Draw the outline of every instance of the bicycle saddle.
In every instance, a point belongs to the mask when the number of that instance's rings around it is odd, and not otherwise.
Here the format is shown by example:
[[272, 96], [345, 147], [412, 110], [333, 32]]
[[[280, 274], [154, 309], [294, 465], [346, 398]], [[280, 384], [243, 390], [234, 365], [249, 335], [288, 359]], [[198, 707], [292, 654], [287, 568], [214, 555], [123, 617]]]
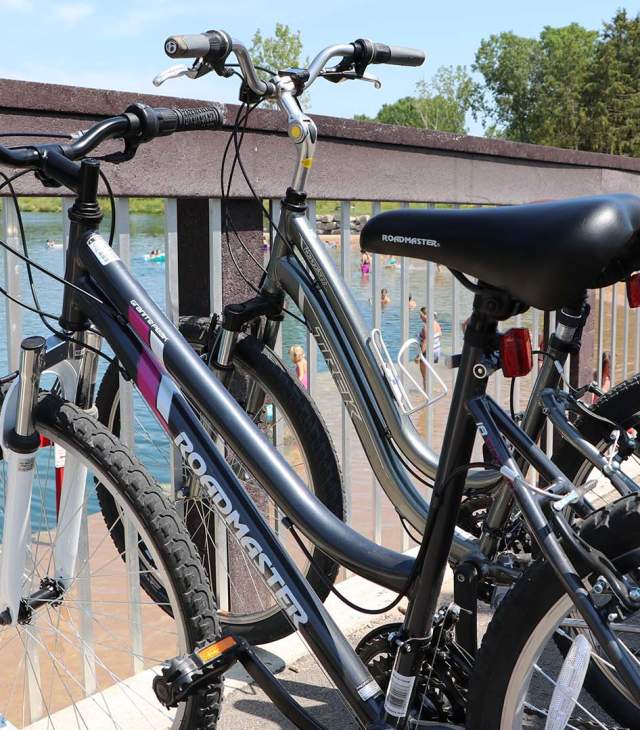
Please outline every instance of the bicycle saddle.
[[476, 277], [483, 282], [506, 291], [518, 302], [544, 310], [550, 310], [580, 302], [584, 290], [608, 285], [625, 278], [640, 267], [640, 197], [624, 194], [617, 194], [513, 206], [460, 209], [402, 209], [384, 212], [370, 219], [361, 232], [361, 247], [367, 251], [429, 260]]

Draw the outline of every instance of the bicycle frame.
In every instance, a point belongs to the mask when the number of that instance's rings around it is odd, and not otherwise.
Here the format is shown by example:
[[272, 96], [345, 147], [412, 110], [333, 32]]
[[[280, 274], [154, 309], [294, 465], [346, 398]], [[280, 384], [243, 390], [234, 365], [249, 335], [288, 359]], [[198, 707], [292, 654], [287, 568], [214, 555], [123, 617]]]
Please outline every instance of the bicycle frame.
[[[319, 503], [201, 359], [141, 287], [93, 225], [73, 226], [68, 256], [77, 259], [75, 267], [80, 274], [75, 282], [94, 297], [78, 301], [78, 294], [67, 289], [67, 297], [76, 299], [74, 306], [98, 328], [179, 451], [240, 546], [265, 579], [280, 604], [363, 724], [374, 722], [383, 717], [378, 686], [337, 627], [233, 473], [185, 396], [197, 407], [268, 493], [274, 496], [295, 525], [299, 519], [315, 530], [315, 521], [330, 523]], [[433, 617], [454, 536], [457, 512], [465, 486], [466, 473], [459, 468], [470, 461], [476, 433], [476, 424], [465, 410], [464, 404], [485, 394], [488, 372], [481, 379], [474, 374], [474, 367], [485, 360], [496, 330], [496, 321], [485, 316], [474, 306], [457, 378], [425, 536], [416, 560], [376, 545], [333, 517], [331, 554], [338, 552], [344, 564], [394, 590], [406, 588], [409, 577], [414, 576], [404, 631], [408, 638], [426, 636]], [[296, 262], [283, 259], [279, 271], [295, 270]], [[302, 270], [298, 280], [305, 282]]]
[[[422, 533], [428, 520], [429, 502], [415, 487], [397, 450], [418, 470], [429, 477], [435, 478], [439, 461], [438, 455], [426, 445], [409, 417], [401, 411], [371, 349], [369, 336], [356, 303], [344, 279], [337, 270], [323, 243], [307, 221], [305, 204], [293, 204], [285, 198], [267, 269], [261, 288], [264, 297], [274, 299], [286, 292], [304, 315], [309, 330], [315, 339], [351, 419], [376, 478], [399, 514]], [[524, 417], [524, 427], [528, 434], [537, 439], [544, 422], [539, 403], [539, 395], [546, 387], [556, 387], [561, 379], [553, 360], [565, 364], [568, 353], [567, 345], [581, 325], [582, 315], [568, 314], [573, 326], [559, 325], [556, 331], [557, 348], [550, 343], [551, 358], [546, 358], [535, 382]], [[487, 531], [480, 544], [486, 561], [496, 548], [496, 528], [503, 524], [511, 505], [508, 492], [502, 489], [487, 518]], [[456, 529], [451, 556], [453, 563], [458, 563], [479, 549], [462, 530]], [[483, 489], [495, 487], [502, 477], [491, 470], [468, 474], [466, 489]], [[212, 360], [224, 366], [228, 364], [234, 343], [229, 341], [223, 322], [222, 337], [217, 341]], [[280, 322], [275, 318], [267, 321], [262, 340], [271, 348], [275, 345]], [[290, 253], [292, 249], [301, 253], [303, 263]], [[306, 532], [308, 538], [316, 542], [319, 536]]]

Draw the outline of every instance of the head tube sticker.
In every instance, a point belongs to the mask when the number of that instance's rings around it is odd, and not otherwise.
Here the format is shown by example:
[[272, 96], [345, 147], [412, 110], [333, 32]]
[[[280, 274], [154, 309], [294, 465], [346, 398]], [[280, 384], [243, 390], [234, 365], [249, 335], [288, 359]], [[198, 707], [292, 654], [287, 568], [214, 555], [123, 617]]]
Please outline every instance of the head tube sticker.
[[103, 266], [105, 266], [119, 260], [118, 256], [101, 235], [97, 234], [93, 234], [88, 240], [88, 246]]

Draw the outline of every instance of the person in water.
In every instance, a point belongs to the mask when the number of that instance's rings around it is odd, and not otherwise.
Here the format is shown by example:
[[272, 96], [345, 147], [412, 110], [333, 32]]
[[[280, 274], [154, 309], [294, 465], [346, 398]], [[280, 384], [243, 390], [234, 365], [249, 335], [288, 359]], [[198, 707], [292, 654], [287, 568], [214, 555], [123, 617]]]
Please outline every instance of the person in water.
[[289, 354], [291, 360], [295, 366], [296, 374], [297, 379], [305, 389], [308, 389], [308, 367], [305, 352], [302, 346], [298, 344], [291, 346]]
[[[433, 360], [436, 365], [439, 361], [441, 350], [441, 343], [442, 329], [437, 317], [437, 313], [433, 312]], [[427, 337], [428, 315], [426, 307], [421, 307], [420, 312], [420, 317], [423, 324], [419, 334], [419, 338], [422, 355], [426, 359], [427, 351]], [[427, 369], [426, 365], [422, 358], [418, 356], [417, 358], [422, 376], [424, 388], [426, 389]]]
[[408, 308], [411, 310], [415, 309], [417, 305], [415, 300], [413, 298], [411, 292], [409, 295], [408, 304]]
[[371, 255], [367, 252], [361, 249], [361, 259], [360, 270], [363, 275], [367, 275], [370, 273], [372, 261]]
[[[611, 366], [609, 353], [605, 351], [602, 353], [601, 360], [601, 370], [600, 389], [603, 393], [607, 393], [611, 387]], [[593, 394], [592, 397], [592, 403], [596, 403], [600, 396]], [[598, 375], [596, 370], [593, 376], [594, 381], [598, 381]]]
[[387, 288], [382, 288], [381, 291], [381, 297], [380, 301], [382, 306], [385, 306], [391, 303], [391, 298]]

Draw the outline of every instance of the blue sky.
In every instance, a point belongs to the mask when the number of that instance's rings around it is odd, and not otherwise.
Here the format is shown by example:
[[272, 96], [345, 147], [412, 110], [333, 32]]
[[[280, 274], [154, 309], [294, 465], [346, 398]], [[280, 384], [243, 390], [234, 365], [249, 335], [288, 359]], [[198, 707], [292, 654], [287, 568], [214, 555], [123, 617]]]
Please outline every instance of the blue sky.
[[[427, 63], [419, 69], [380, 66], [375, 69], [383, 82], [383, 89], [377, 92], [370, 84], [348, 83], [337, 86], [320, 80], [311, 88], [312, 112], [350, 117], [357, 113], [375, 114], [381, 105], [412, 93], [418, 80], [430, 77], [439, 65], [471, 64], [480, 41], [493, 33], [510, 30], [523, 35], [536, 36], [545, 25], [565, 25], [574, 21], [591, 28], [600, 28], [602, 20], [611, 18], [618, 7], [625, 7], [634, 15], [640, 8], [640, 4], [606, 0], [538, 0], [532, 3], [519, 0], [459, 0], [451, 2], [424, 0], [325, 0], [321, 3], [270, 3], [259, 0], [127, 0], [0, 0], [0, 77], [147, 92], [155, 91], [150, 81], [156, 72], [171, 64], [162, 51], [164, 38], [171, 33], [191, 33], [213, 28], [223, 29], [248, 44], [256, 28], [270, 34], [277, 20], [301, 31], [306, 54], [312, 55], [326, 45], [366, 37], [386, 43], [420, 47], [427, 51]], [[221, 79], [211, 74], [202, 79], [169, 82], [162, 88], [164, 94], [222, 101], [236, 101], [237, 81]], [[470, 123], [472, 132], [480, 132], [479, 124]]]

